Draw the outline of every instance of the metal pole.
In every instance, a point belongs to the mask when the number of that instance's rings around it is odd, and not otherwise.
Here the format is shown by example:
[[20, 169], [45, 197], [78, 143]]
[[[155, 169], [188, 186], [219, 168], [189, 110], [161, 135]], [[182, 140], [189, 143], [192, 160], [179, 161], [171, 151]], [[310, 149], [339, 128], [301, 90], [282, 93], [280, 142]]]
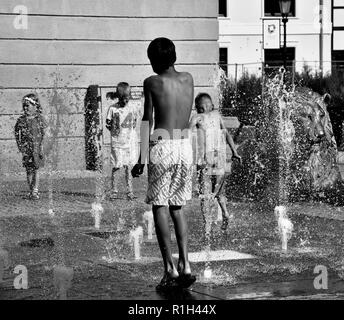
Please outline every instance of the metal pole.
[[323, 4], [323, 0], [319, 0], [319, 19], [320, 25], [319, 44], [319, 52], [320, 72], [321, 78], [323, 75], [323, 8], [324, 10]]
[[235, 92], [237, 89], [237, 75], [238, 69], [237, 71], [238, 67], [237, 63], [235, 63]]
[[292, 62], [292, 85], [294, 89], [295, 83], [295, 58]]
[[286, 25], [288, 21], [289, 20], [285, 17], [283, 18], [284, 30], [284, 39], [283, 56], [283, 60], [284, 58], [283, 63], [284, 69], [287, 70], [287, 62], [286, 59], [287, 61], [286, 53], [287, 55], [286, 44], [287, 35], [286, 30]]

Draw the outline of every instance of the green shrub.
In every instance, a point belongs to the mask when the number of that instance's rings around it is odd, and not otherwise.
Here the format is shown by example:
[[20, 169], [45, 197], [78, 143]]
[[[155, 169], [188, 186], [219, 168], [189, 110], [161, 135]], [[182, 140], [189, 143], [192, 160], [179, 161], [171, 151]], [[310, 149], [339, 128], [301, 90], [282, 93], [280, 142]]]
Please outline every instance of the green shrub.
[[[222, 86], [222, 102], [220, 106], [221, 113], [225, 116], [236, 116], [240, 121], [246, 125], [257, 125], [264, 114], [264, 109], [262, 109], [262, 77], [246, 73], [236, 82], [228, 79], [225, 85]], [[332, 74], [323, 76], [316, 72], [312, 72], [311, 68], [305, 65], [301, 73], [296, 73], [293, 78], [289, 73], [286, 78], [290, 80], [293, 79], [296, 86], [305, 86], [322, 95], [328, 93], [331, 95], [332, 99], [328, 109], [333, 127], [335, 137], [339, 148], [344, 150], [344, 142], [342, 137], [343, 133], [344, 111], [344, 72], [334, 70]]]

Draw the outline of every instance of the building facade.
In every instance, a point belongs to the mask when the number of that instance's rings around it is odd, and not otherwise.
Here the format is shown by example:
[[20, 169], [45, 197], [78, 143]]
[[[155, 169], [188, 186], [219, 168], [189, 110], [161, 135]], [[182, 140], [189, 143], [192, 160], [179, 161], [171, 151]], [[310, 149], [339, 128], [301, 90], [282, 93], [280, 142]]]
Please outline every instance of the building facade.
[[[283, 47], [283, 27], [278, 0], [219, 0], [219, 29], [220, 59], [222, 63], [228, 62], [228, 73], [233, 76], [239, 76], [244, 72], [261, 74], [263, 67], [276, 67], [283, 64], [283, 50], [277, 47]], [[333, 41], [335, 49], [342, 48], [343, 37], [338, 29], [334, 39], [332, 29], [332, 15], [333, 1], [338, 6], [343, 4], [342, 0], [309, 0], [305, 1], [297, 0], [292, 0], [287, 25], [287, 61], [288, 65], [294, 64], [296, 71], [301, 71], [305, 64], [314, 71], [322, 71], [326, 73], [331, 71]], [[269, 20], [271, 25], [278, 20], [279, 39], [275, 47], [265, 41], [269, 36]], [[338, 11], [334, 14], [340, 20], [342, 13]], [[264, 24], [268, 24], [268, 28], [264, 29]]]
[[338, 68], [344, 69], [344, 0], [332, 0], [332, 21], [333, 25], [332, 42], [332, 60], [334, 65]]
[[146, 52], [149, 42], [156, 37], [168, 37], [175, 42], [177, 53], [177, 70], [190, 72], [194, 76], [196, 93], [201, 90], [212, 90], [214, 66], [218, 61], [218, 2], [213, 0], [167, 0], [57, 0], [21, 0], [19, 6], [16, 0], [0, 0], [0, 49], [1, 55], [0, 70], [0, 174], [23, 173], [24, 169], [21, 164], [21, 156], [17, 149], [14, 137], [14, 125], [22, 110], [21, 98], [29, 92], [38, 92], [44, 113], [54, 127], [58, 142], [56, 145], [58, 158], [57, 170], [85, 170], [85, 136], [84, 101], [86, 90], [90, 85], [99, 85], [103, 102], [107, 93], [120, 81], [125, 81], [140, 91], [144, 78], [153, 73]]

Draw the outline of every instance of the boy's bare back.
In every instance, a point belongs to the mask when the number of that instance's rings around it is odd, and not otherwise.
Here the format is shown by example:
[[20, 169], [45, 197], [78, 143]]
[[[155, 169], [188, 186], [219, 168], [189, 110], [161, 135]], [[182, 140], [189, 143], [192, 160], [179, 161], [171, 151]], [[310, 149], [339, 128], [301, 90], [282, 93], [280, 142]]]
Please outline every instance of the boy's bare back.
[[170, 70], [159, 75], [151, 76], [144, 81], [145, 103], [149, 109], [154, 108], [155, 116], [155, 129], [166, 129], [172, 138], [173, 129], [180, 129], [182, 130], [188, 128], [193, 101], [193, 78], [189, 73], [183, 72], [178, 72], [174, 70]]

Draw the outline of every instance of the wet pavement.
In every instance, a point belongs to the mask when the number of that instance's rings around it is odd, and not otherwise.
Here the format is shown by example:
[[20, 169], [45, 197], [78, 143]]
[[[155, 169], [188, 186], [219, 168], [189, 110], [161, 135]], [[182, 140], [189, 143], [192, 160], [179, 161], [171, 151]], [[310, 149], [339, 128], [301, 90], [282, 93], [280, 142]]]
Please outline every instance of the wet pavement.
[[[144, 203], [146, 184], [145, 176], [135, 181], [134, 190], [138, 198], [131, 202], [126, 199], [123, 185], [119, 185], [122, 191], [115, 201], [104, 200], [100, 230], [94, 229], [94, 219], [91, 214], [91, 205], [95, 201], [96, 179], [88, 177], [75, 179], [54, 179], [53, 203], [49, 200], [48, 181], [41, 180], [41, 199], [37, 201], [26, 200], [27, 187], [24, 181], [9, 181], [1, 183], [0, 234], [0, 244], [9, 254], [9, 266], [5, 270], [3, 281], [0, 285], [0, 299], [59, 299], [59, 292], [54, 283], [54, 266], [63, 265], [73, 268], [74, 274], [71, 285], [67, 292], [67, 299], [93, 300], [98, 299], [147, 300], [158, 299], [181, 300], [284, 299], [344, 299], [343, 216], [343, 208], [316, 203], [301, 203], [290, 206], [290, 218], [294, 225], [294, 230], [286, 252], [282, 251], [274, 212], [260, 204], [246, 201], [227, 204], [234, 216], [226, 231], [221, 230], [221, 222], [217, 222], [217, 213], [214, 209], [211, 239], [211, 250], [228, 250], [242, 254], [253, 255], [254, 258], [235, 259], [209, 262], [213, 277], [207, 279], [203, 275], [207, 259], [200, 258], [192, 264], [194, 273], [199, 277], [191, 289], [161, 294], [155, 291], [155, 286], [161, 280], [162, 263], [158, 246], [153, 235], [153, 240], [147, 239], [147, 225], [142, 215], [151, 208]], [[185, 208], [188, 215], [190, 232], [189, 252], [202, 252], [205, 248], [205, 235], [199, 200], [195, 197]], [[140, 259], [135, 259], [135, 252], [129, 237], [130, 230], [139, 226], [143, 227], [144, 236], [140, 245]], [[20, 264], [28, 269], [28, 289], [15, 289], [13, 284], [17, 275], [13, 271]], [[314, 282], [318, 275], [313, 269], [320, 265], [326, 267], [328, 274], [327, 289], [316, 289]], [[175, 237], [172, 237], [173, 252], [178, 253]], [[50, 210], [52, 205], [54, 216]]]

